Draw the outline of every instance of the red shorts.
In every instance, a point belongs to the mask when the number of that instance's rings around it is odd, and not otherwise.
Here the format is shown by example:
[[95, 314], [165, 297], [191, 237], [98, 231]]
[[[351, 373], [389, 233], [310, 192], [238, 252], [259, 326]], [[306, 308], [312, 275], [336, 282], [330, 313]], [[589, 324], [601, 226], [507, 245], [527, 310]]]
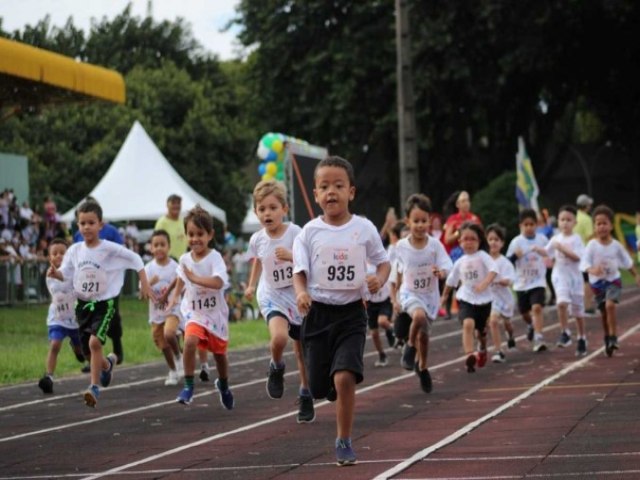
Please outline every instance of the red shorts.
[[195, 323], [190, 323], [186, 325], [185, 338], [189, 336], [194, 336], [199, 339], [197, 347], [201, 350], [207, 350], [215, 354], [225, 355], [227, 351], [228, 341], [221, 339], [210, 332], [204, 327]]

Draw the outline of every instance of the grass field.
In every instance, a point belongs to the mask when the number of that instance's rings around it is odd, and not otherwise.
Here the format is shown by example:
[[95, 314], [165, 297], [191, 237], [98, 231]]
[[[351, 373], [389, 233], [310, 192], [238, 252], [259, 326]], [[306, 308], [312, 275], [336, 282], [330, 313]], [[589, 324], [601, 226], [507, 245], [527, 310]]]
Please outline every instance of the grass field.
[[[36, 306], [12, 307], [0, 307], [0, 385], [12, 384], [27, 381], [35, 381], [43, 375], [48, 347], [46, 320], [47, 304]], [[162, 355], [153, 344], [147, 319], [147, 303], [138, 300], [121, 298], [120, 307], [124, 331], [123, 340], [126, 364], [130, 365], [162, 360]], [[244, 321], [230, 324], [230, 349], [268, 344], [268, 332], [263, 319], [248, 321]], [[78, 374], [82, 365], [78, 363], [70, 347], [66, 346], [60, 351], [55, 376], [60, 377], [71, 374]], [[106, 352], [111, 351], [111, 344], [108, 339], [106, 346]]]

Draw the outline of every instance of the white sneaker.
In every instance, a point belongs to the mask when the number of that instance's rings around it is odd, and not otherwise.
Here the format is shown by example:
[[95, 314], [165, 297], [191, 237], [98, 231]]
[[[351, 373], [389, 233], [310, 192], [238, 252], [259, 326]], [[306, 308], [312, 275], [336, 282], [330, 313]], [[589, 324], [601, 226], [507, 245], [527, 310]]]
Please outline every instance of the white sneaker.
[[167, 377], [164, 383], [165, 386], [173, 386], [178, 385], [180, 378], [180, 377], [177, 371], [173, 370], [169, 370]]
[[182, 356], [179, 357], [174, 359], [174, 362], [176, 366], [176, 371], [179, 376], [180, 377], [184, 377], [184, 371], [183, 360]]
[[503, 352], [499, 351], [492, 356], [492, 362], [495, 363], [504, 363], [506, 360], [506, 358]]

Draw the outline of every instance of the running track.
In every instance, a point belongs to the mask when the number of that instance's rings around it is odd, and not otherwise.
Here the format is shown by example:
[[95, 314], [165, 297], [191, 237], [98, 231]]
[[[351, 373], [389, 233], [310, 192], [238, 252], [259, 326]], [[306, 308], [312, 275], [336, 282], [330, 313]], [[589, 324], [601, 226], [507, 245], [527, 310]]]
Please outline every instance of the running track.
[[[435, 324], [429, 356], [435, 391], [427, 395], [420, 390], [417, 377], [399, 368], [399, 352], [390, 351], [390, 366], [378, 369], [371, 367], [376, 357], [367, 344], [365, 381], [359, 385], [353, 441], [359, 463], [351, 467], [336, 467], [334, 454], [335, 420], [334, 406], [324, 401], [316, 402], [316, 422], [302, 426], [295, 423], [297, 379], [291, 352], [288, 356], [287, 388], [283, 400], [269, 400], [265, 391], [267, 348], [230, 352], [231, 382], [237, 405], [231, 413], [223, 409], [211, 384], [197, 383], [195, 401], [189, 408], [173, 402], [180, 388], [163, 386], [165, 369], [160, 363], [116, 369], [113, 385], [103, 390], [97, 410], [84, 407], [80, 394], [86, 385], [85, 375], [56, 381], [54, 396], [44, 397], [34, 383], [0, 388], [0, 479], [85, 478], [265, 479], [270, 478], [311, 479], [469, 479], [640, 479], [640, 361], [640, 291], [628, 289], [617, 312], [621, 349], [610, 359], [601, 352], [602, 332], [600, 318], [589, 318], [589, 356], [576, 359], [573, 347], [534, 354], [522, 336], [525, 330], [522, 321], [515, 319], [519, 351], [508, 354], [507, 364], [490, 364], [473, 375], [465, 373], [458, 322], [441, 320]], [[546, 339], [549, 344], [559, 335], [554, 309], [546, 309]]]

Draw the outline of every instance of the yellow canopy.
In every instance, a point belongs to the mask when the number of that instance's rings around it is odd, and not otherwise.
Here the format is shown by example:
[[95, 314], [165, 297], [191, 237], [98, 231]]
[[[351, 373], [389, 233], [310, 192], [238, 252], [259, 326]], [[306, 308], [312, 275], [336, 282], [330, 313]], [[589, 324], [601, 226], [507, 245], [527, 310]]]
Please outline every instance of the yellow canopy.
[[113, 70], [77, 61], [69, 57], [0, 37], [0, 107], [25, 103], [30, 104], [55, 103], [82, 98], [91, 97], [121, 104], [125, 103], [125, 83], [121, 74]]

